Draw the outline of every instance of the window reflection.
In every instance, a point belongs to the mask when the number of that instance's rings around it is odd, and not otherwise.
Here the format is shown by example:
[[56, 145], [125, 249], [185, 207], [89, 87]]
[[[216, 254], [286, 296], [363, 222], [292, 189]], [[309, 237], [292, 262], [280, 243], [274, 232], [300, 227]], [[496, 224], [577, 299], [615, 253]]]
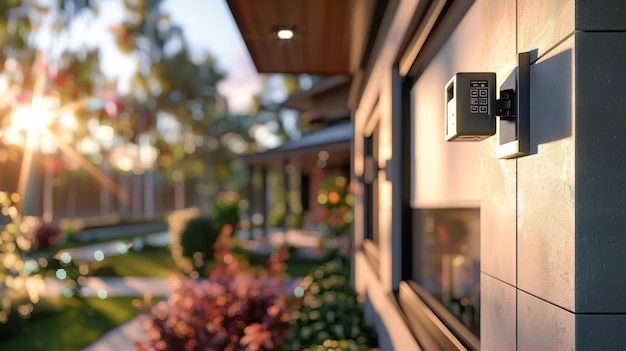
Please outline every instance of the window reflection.
[[480, 213], [479, 209], [427, 209], [420, 211], [420, 235], [417, 241], [420, 253], [414, 263], [417, 275], [416, 280], [476, 335], [479, 335], [479, 312], [480, 284], [479, 286], [480, 258], [479, 250], [480, 244]]
[[370, 239], [377, 244], [379, 243], [379, 212], [377, 207], [380, 202], [380, 197], [378, 176], [379, 146], [379, 124], [377, 121], [371, 133], [372, 134], [364, 138], [364, 181], [365, 185], [364, 190], [364, 217], [366, 221], [365, 230], [365, 238]]

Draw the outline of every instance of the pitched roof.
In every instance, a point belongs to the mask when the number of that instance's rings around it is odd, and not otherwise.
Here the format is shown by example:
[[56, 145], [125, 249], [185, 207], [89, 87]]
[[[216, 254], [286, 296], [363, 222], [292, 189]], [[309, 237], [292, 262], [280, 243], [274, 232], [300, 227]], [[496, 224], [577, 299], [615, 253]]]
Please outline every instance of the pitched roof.
[[263, 152], [245, 155], [243, 157], [244, 162], [254, 165], [260, 165], [279, 164], [286, 160], [291, 162], [306, 159], [306, 156], [316, 155], [321, 151], [327, 151], [332, 154], [340, 152], [349, 154], [353, 133], [353, 127], [350, 122], [331, 125], [305, 135], [297, 140], [288, 141], [276, 148]]

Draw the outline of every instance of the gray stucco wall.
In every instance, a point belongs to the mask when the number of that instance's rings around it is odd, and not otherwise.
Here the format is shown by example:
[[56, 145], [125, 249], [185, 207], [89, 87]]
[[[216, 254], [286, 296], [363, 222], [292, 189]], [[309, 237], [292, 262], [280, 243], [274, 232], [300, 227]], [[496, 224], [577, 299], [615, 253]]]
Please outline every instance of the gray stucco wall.
[[626, 313], [626, 279], [620, 279], [626, 264], [626, 157], [623, 153], [626, 149], [626, 90], [623, 84], [626, 80], [626, 33], [594, 33], [580, 33], [576, 37], [576, 124], [575, 128], [576, 148], [576, 266], [576, 312], [587, 313]]
[[[626, 148], [626, 90], [623, 85], [626, 80], [626, 32], [586, 32], [576, 35], [576, 121], [575, 128], [576, 150], [576, 203], [575, 212], [576, 246], [575, 264], [576, 274], [575, 304], [576, 320], [576, 344], [579, 349], [590, 350], [600, 350], [617, 349], [626, 345], [626, 282], [623, 271], [626, 266], [626, 157], [623, 153]], [[626, 11], [626, 3], [621, 7]]]
[[[626, 345], [626, 281], [620, 278], [626, 262], [626, 157], [621, 152], [626, 149], [626, 89], [620, 86], [626, 79], [626, 33], [612, 32], [626, 27], [623, 17], [626, 5], [623, 1], [517, 1], [518, 51], [533, 51], [534, 61], [531, 68], [531, 155], [511, 161], [493, 159], [493, 141], [486, 141], [483, 149], [485, 186], [497, 186], [497, 190], [484, 190], [482, 215], [490, 218], [482, 221], [481, 236], [482, 248], [482, 326], [481, 345], [484, 350], [615, 350]], [[511, 178], [515, 179], [515, 199], [516, 224], [511, 223]], [[515, 257], [515, 277], [511, 273], [511, 257]], [[514, 245], [511, 239], [510, 228], [516, 228]]]
[[[487, 350], [617, 350], [626, 346], [626, 280], [621, 277], [626, 264], [626, 149], [626, 29], [626, 0], [476, 0], [454, 33], [422, 74], [428, 85], [441, 88], [455, 71], [494, 71], [500, 85], [515, 69], [517, 52], [531, 52], [531, 154], [517, 159], [501, 160], [496, 157], [498, 137], [492, 137], [480, 142], [481, 205], [481, 349]], [[371, 105], [377, 100], [376, 114], [380, 114], [383, 145], [390, 145], [391, 91], [386, 88], [392, 69], [390, 57], [396, 54], [391, 48], [379, 59], [367, 86], [355, 120], [357, 137], [374, 109]], [[381, 278], [369, 277], [365, 268], [355, 266], [356, 284], [360, 292], [390, 289], [396, 283], [389, 273], [395, 269], [392, 259], [399, 249], [391, 241], [402, 236], [387, 218], [382, 224], [380, 264]], [[443, 116], [441, 101], [424, 94], [418, 79], [413, 98], [436, 117]], [[370, 313], [383, 320], [393, 314], [372, 298]], [[396, 26], [389, 36], [402, 37], [405, 26]], [[406, 0], [399, 3], [409, 9], [416, 2]], [[357, 142], [355, 159], [364, 152]]]

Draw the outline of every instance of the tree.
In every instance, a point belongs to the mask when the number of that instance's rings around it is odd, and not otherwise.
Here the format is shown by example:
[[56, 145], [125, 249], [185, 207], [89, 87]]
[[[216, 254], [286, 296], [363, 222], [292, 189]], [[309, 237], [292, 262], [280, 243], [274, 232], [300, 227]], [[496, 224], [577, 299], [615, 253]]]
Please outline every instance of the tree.
[[[212, 127], [226, 116], [225, 99], [218, 94], [216, 87], [224, 75], [215, 68], [215, 60], [210, 55], [200, 59], [192, 58], [181, 28], [171, 22], [168, 15], [161, 8], [162, 0], [151, 1], [124, 1], [129, 20], [114, 29], [121, 50], [137, 58], [139, 63], [137, 73], [133, 81], [133, 93], [126, 97], [129, 105], [133, 106], [133, 114], [136, 120], [134, 133], [152, 133], [156, 135], [161, 154], [171, 160], [165, 168], [181, 190], [182, 174], [196, 183], [196, 193], [201, 195], [201, 201], [207, 210], [210, 205], [209, 197], [218, 191], [220, 181], [228, 178], [228, 172], [222, 172], [229, 157], [228, 149], [220, 147], [219, 136]], [[178, 140], [166, 137], [153, 129], [159, 118], [168, 118], [172, 116], [180, 123], [182, 137]]]
[[[78, 0], [67, 0], [42, 4], [36, 1], [7, 0], [0, 3], [0, 8], [6, 16], [0, 19], [0, 74], [6, 83], [0, 98], [0, 152], [14, 147], [8, 144], [20, 142], [23, 146], [21, 164], [38, 168], [38, 163], [33, 162], [31, 146], [22, 142], [38, 139], [33, 132], [45, 134], [43, 120], [19, 112], [28, 108], [38, 113], [38, 118], [50, 113], [52, 119], [59, 116], [65, 105], [69, 109], [86, 107], [88, 100], [75, 106], [76, 100], [94, 93], [97, 80], [97, 53], [84, 51], [67, 51], [65, 47], [59, 51], [50, 43], [57, 43], [69, 34], [69, 25], [78, 18], [78, 13], [88, 13], [92, 11], [87, 2]], [[39, 299], [37, 292], [42, 281], [36, 273], [39, 268], [39, 262], [28, 258], [27, 254], [31, 247], [26, 235], [24, 209], [18, 206], [25, 201], [24, 191], [15, 194], [15, 189], [2, 189], [10, 192], [0, 191], [0, 206], [2, 210], [3, 235], [0, 250], [0, 291], [13, 288], [20, 293], [26, 293], [29, 300], [18, 308], [22, 317], [28, 317], [34, 303]], [[0, 322], [6, 322], [11, 306], [6, 305], [9, 299], [5, 299], [0, 314]], [[25, 130], [26, 137], [19, 139], [24, 133], [18, 130], [7, 131], [20, 123]]]

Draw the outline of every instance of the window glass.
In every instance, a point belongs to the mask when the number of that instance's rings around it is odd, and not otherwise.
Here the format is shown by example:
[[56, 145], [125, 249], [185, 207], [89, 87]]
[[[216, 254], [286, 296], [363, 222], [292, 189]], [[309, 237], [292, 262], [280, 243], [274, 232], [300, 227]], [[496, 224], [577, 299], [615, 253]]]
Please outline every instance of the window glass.
[[479, 252], [480, 242], [480, 211], [477, 207], [469, 209], [420, 209], [418, 217], [419, 234], [415, 241], [417, 254], [413, 261], [415, 275], [414, 279], [439, 301], [476, 335], [479, 336], [480, 315], [480, 286], [479, 282], [480, 270], [480, 256]]
[[364, 217], [366, 221], [365, 228], [366, 229], [365, 238], [369, 239], [378, 244], [379, 240], [379, 216], [378, 212], [379, 196], [378, 166], [379, 150], [379, 128], [377, 123], [374, 128], [371, 135], [365, 137], [364, 142], [365, 148], [364, 157], [365, 155], [364, 164], [365, 169], [364, 174], [364, 181], [365, 185], [364, 192]]

